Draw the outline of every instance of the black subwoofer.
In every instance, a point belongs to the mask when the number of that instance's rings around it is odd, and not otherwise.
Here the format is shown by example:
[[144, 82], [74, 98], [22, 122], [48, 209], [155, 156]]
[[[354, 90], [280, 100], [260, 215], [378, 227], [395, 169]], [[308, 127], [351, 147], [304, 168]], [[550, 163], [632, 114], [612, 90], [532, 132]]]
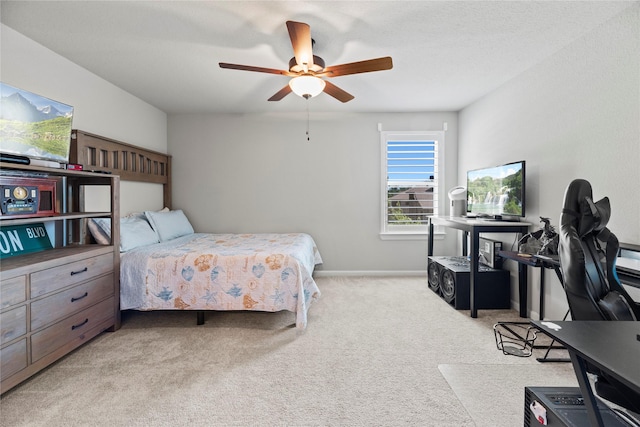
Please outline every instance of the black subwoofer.
[[440, 275], [441, 273], [440, 269], [440, 265], [434, 262], [428, 262], [428, 284], [430, 289], [439, 294], [440, 294]]
[[[456, 309], [465, 310], [470, 309], [470, 264], [466, 257], [454, 257], [432, 256], [428, 258], [428, 278], [429, 288], [438, 294]], [[476, 298], [476, 308], [481, 309], [510, 309], [510, 275], [508, 271], [495, 269], [479, 264], [479, 279], [475, 286]]]

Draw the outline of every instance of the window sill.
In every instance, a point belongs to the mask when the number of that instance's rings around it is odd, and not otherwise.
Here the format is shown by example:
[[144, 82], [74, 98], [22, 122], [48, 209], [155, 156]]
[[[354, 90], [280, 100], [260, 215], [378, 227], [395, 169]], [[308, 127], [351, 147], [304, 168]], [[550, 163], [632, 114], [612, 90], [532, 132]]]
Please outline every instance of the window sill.
[[[381, 240], [428, 240], [428, 232], [420, 232], [410, 231], [400, 232], [397, 231], [393, 232], [381, 232], [379, 235]], [[434, 233], [434, 240], [443, 240], [445, 237], [445, 233], [436, 231]]]

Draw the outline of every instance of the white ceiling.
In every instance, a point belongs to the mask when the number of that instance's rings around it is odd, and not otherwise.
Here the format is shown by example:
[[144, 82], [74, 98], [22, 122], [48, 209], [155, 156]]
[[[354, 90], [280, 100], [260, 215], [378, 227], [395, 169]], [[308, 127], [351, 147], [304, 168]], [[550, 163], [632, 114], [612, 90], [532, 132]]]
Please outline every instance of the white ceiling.
[[280, 112], [299, 111], [307, 101], [292, 94], [277, 103], [266, 100], [289, 82], [286, 76], [222, 69], [218, 68], [218, 61], [284, 69], [293, 55], [285, 20], [308, 22], [315, 42], [314, 53], [333, 65], [386, 56], [393, 57], [393, 70], [333, 78], [332, 82], [356, 97], [345, 105], [325, 94], [309, 100], [311, 111], [352, 112], [458, 111], [579, 38], [638, 1], [262, 1], [1, 1], [1, 22], [151, 104], [168, 113], [221, 112]]

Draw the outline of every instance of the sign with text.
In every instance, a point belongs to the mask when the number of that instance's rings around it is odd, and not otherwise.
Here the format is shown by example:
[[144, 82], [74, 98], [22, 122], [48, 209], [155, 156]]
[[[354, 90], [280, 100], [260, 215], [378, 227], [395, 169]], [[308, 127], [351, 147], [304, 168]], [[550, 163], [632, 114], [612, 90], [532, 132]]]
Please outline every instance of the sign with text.
[[53, 248], [43, 223], [34, 223], [36, 224], [19, 225], [0, 227], [0, 259], [44, 250]]

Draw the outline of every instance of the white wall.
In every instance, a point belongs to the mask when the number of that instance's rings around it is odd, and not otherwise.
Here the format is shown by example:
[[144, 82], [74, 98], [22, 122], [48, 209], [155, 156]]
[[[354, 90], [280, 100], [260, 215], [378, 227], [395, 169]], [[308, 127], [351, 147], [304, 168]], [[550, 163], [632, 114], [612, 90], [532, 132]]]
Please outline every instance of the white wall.
[[[557, 226], [563, 202], [564, 190], [574, 178], [583, 178], [591, 182], [595, 200], [608, 195], [611, 201], [612, 215], [609, 226], [621, 242], [640, 243], [640, 197], [637, 187], [640, 181], [640, 5], [637, 4], [484, 98], [461, 111], [459, 118], [459, 152], [458, 181], [463, 184], [466, 170], [523, 159], [527, 161], [527, 220], [538, 225], [540, 216], [549, 217], [553, 225]], [[554, 274], [547, 271], [546, 317], [560, 319], [566, 310], [566, 298]], [[539, 270], [530, 273], [530, 307], [537, 313], [539, 289]], [[511, 285], [515, 292], [515, 279]]]
[[[162, 152], [167, 152], [167, 118], [165, 113], [137, 98], [8, 27], [0, 23], [1, 50], [0, 63], [0, 79], [7, 84], [47, 97], [74, 107], [73, 127], [78, 129]], [[123, 213], [131, 211], [162, 208], [162, 190], [160, 186], [145, 186], [144, 184], [123, 182], [121, 186], [121, 205]]]
[[426, 240], [381, 241], [380, 236], [380, 175], [381, 171], [379, 122], [385, 130], [442, 130], [444, 121], [449, 124], [445, 137], [446, 174], [443, 189], [447, 189], [447, 181], [456, 180], [457, 134], [457, 113], [365, 114], [321, 114], [313, 112], [313, 98], [310, 102], [310, 143], [306, 139], [307, 114], [304, 100], [300, 99], [300, 113], [288, 115], [244, 115], [240, 114], [182, 115], [169, 115], [169, 152], [173, 157], [173, 206], [184, 209], [197, 230], [219, 232], [307, 232], [315, 238], [324, 260], [321, 270], [336, 272], [413, 272], [426, 270]]

